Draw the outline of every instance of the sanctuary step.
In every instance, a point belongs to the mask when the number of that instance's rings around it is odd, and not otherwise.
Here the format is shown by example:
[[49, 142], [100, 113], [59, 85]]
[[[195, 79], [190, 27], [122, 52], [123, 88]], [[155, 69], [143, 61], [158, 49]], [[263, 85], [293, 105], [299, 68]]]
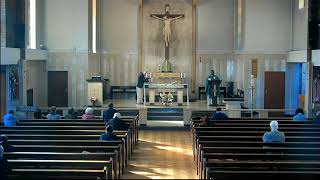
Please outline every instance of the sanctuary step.
[[147, 113], [147, 120], [150, 121], [183, 121], [183, 108], [148, 108]]

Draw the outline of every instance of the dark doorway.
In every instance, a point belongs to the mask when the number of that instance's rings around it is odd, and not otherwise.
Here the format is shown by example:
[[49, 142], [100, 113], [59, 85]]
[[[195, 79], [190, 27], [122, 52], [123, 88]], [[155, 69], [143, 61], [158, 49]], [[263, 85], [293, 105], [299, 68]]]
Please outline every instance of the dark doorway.
[[[285, 105], [285, 72], [265, 72], [265, 87], [264, 104], [264, 108], [267, 109], [284, 109]], [[280, 117], [284, 115], [284, 112], [269, 112], [269, 116], [272, 117]]]
[[48, 106], [67, 107], [68, 107], [68, 72], [66, 71], [48, 71]]
[[28, 89], [27, 92], [27, 106], [33, 106], [33, 89]]
[[6, 94], [7, 90], [6, 85], [6, 75], [5, 71], [1, 71], [0, 76], [0, 83], [1, 87], [0, 91], [1, 101], [0, 113], [0, 117], [3, 117], [6, 113]]

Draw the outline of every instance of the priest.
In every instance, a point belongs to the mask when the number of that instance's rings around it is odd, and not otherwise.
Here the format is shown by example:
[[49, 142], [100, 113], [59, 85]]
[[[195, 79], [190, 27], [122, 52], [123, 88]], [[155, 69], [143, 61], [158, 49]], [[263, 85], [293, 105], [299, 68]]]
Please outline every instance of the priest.
[[212, 106], [216, 106], [217, 104], [217, 98], [220, 97], [220, 85], [221, 81], [219, 77], [216, 75], [215, 74], [214, 70], [211, 70], [211, 74], [207, 79], [205, 85], [205, 89], [207, 97], [207, 105]]

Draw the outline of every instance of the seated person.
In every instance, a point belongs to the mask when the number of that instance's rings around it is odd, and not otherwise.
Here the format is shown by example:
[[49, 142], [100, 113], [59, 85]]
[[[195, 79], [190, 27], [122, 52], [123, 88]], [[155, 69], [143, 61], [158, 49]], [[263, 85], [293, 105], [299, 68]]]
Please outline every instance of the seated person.
[[263, 139], [264, 144], [265, 143], [280, 142], [280, 143], [285, 142], [285, 136], [283, 132], [278, 131], [278, 122], [274, 120], [270, 122], [270, 124], [271, 132], [265, 132], [262, 139]]
[[1, 144], [4, 149], [4, 152], [14, 152], [14, 147], [11, 145], [9, 143], [6, 136], [4, 135], [0, 135], [0, 146]]
[[60, 120], [61, 119], [60, 115], [56, 113], [56, 107], [54, 106], [53, 105], [50, 109], [50, 111], [48, 115], [47, 114], [47, 119], [50, 120]]
[[113, 119], [109, 120], [107, 124], [108, 125], [113, 126], [111, 127], [115, 130], [122, 130], [127, 131], [129, 127], [129, 125], [128, 125], [122, 120], [121, 119], [121, 114], [119, 113], [115, 113]]
[[3, 120], [4, 126], [8, 126], [8, 127], [12, 126], [16, 126], [18, 122], [17, 118], [14, 116], [14, 112], [13, 110], [9, 110], [9, 113], [5, 115], [4, 114]]
[[16, 107], [16, 110], [15, 115], [18, 121], [27, 119], [26, 113], [24, 111], [23, 113], [20, 107]]
[[42, 119], [42, 114], [41, 109], [37, 109], [37, 110], [34, 114], [34, 118], [37, 119]]
[[320, 124], [320, 111], [317, 111], [316, 115], [314, 119], [314, 123], [316, 124]]
[[106, 127], [106, 132], [102, 134], [101, 133], [100, 140], [106, 141], [113, 140], [119, 140], [119, 136], [118, 138], [114, 133], [113, 135], [113, 130], [112, 126], [108, 125]]
[[9, 166], [9, 164], [6, 158], [3, 156], [4, 152], [4, 148], [0, 145], [0, 179], [3, 180], [7, 179], [6, 176], [7, 174], [11, 172], [11, 170]]
[[103, 119], [106, 124], [110, 119], [112, 119], [115, 113], [118, 112], [118, 111], [113, 108], [113, 104], [111, 103], [110, 102], [109, 107], [106, 111], [103, 112]]
[[64, 119], [77, 119], [78, 114], [75, 110], [74, 112], [74, 108], [70, 108], [69, 110], [68, 108], [68, 113], [69, 114], [65, 115]]
[[299, 108], [297, 108], [295, 112], [295, 116], [293, 118], [294, 121], [303, 121], [307, 120], [306, 115], [305, 117], [303, 109]]
[[87, 109], [86, 107], [85, 114], [82, 115], [82, 119], [85, 120], [94, 120], [95, 119], [95, 115], [93, 113], [93, 109], [88, 107]]
[[212, 113], [214, 114], [209, 118], [209, 121], [220, 120], [226, 120], [230, 118], [225, 114], [226, 113], [221, 112], [221, 108], [216, 108], [216, 112]]

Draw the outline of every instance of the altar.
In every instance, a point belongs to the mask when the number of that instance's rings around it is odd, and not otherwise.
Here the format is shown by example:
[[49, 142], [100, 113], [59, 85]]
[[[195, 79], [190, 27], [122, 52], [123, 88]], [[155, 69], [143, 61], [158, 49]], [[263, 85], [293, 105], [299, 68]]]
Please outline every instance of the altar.
[[[155, 105], [156, 100], [155, 96], [160, 96], [161, 100], [161, 102], [160, 103], [164, 105], [168, 105], [173, 103], [174, 96], [176, 96], [176, 102], [178, 106], [182, 106], [184, 102], [184, 95], [186, 95], [186, 102], [188, 106], [189, 104], [189, 85], [186, 83], [184, 83], [185, 79], [185, 73], [160, 72], [159, 72], [155, 72], [157, 73], [150, 73], [149, 78], [151, 79], [149, 83], [145, 83], [143, 88], [144, 94], [144, 105], [148, 105], [146, 104], [149, 103], [149, 105]], [[147, 93], [149, 97], [149, 102], [147, 102]]]

